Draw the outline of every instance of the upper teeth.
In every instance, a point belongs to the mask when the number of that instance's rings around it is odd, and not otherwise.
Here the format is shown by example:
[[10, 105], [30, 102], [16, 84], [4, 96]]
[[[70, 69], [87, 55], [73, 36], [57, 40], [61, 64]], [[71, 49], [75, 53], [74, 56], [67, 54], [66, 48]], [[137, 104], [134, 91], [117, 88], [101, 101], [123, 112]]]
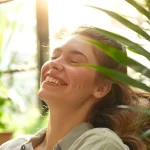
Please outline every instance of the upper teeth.
[[60, 84], [60, 81], [54, 78], [47, 76], [45, 80], [47, 82], [51, 82], [57, 84], [57, 85]]

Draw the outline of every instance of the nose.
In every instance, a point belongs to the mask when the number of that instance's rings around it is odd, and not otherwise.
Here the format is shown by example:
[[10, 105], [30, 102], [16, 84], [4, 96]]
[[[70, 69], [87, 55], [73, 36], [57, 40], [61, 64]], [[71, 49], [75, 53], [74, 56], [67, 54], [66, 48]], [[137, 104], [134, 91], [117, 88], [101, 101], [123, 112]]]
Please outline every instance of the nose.
[[62, 71], [64, 68], [64, 67], [60, 62], [54, 61], [50, 61], [49, 64], [50, 69], [53, 69], [58, 71]]

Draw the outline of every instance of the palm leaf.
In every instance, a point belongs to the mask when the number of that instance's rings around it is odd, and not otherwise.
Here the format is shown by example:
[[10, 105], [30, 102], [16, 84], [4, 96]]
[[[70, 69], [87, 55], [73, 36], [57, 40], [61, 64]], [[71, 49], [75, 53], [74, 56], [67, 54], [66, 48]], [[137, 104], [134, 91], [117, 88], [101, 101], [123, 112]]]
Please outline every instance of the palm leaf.
[[113, 40], [117, 41], [129, 47], [128, 48], [128, 49], [133, 52], [146, 57], [149, 61], [150, 59], [150, 53], [138, 44], [132, 41], [131, 41], [128, 39], [122, 36], [112, 32], [106, 31], [106, 30], [94, 27], [93, 28], [102, 34], [112, 39]]
[[113, 18], [117, 20], [124, 25], [130, 29], [131, 29], [137, 33], [142, 36], [149, 41], [150, 41], [150, 35], [148, 34], [142, 29], [137, 25], [134, 24], [120, 15], [115, 12], [111, 11], [101, 8], [93, 6], [86, 5], [90, 7], [104, 12]]
[[74, 64], [78, 66], [83, 66], [95, 69], [99, 72], [103, 74], [114, 81], [125, 84], [126, 85], [131, 85], [131, 86], [139, 88], [144, 90], [150, 92], [150, 87], [149, 87], [146, 85], [142, 83], [137, 80], [135, 80], [128, 76], [122, 73], [112, 69], [101, 66], [89, 64]]
[[137, 1], [131, 0], [125, 0], [134, 7], [141, 13], [145, 16], [150, 20], [150, 12], [148, 11], [136, 2]]
[[109, 56], [118, 62], [126, 66], [128, 66], [135, 70], [136, 71], [141, 73], [147, 77], [150, 78], [150, 69], [149, 69], [136, 61], [128, 57], [127, 56], [125, 53], [119, 50], [118, 49], [111, 46], [107, 45], [103, 43], [98, 42], [94, 40], [89, 39], [91, 40], [87, 40], [91, 43], [96, 46], [99, 50], [104, 52]]
[[119, 108], [129, 109], [137, 111], [144, 113], [148, 115], [150, 115], [150, 109], [148, 108], [143, 108], [139, 107], [135, 106], [137, 107], [133, 106], [131, 106], [121, 105], [116, 106]]
[[147, 138], [150, 134], [150, 129], [148, 130], [143, 133], [142, 133], [141, 137], [144, 139], [148, 139]]
[[150, 10], [150, 0], [145, 0], [146, 2], [146, 7], [147, 5], [149, 12]]

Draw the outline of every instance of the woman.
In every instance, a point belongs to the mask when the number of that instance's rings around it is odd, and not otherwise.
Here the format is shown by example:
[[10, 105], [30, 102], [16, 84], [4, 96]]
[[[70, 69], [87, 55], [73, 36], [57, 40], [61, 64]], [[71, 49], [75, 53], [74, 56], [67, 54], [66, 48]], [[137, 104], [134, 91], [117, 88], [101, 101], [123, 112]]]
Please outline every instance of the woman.
[[125, 73], [127, 72], [126, 67], [120, 65], [105, 54], [89, 43], [85, 40], [90, 38], [99, 41], [117, 48], [122, 51], [125, 51], [123, 47], [118, 43], [109, 39], [106, 37], [101, 35], [91, 28], [79, 30], [67, 39], [62, 42], [59, 46], [54, 49], [52, 60], [50, 60], [44, 64], [41, 70], [41, 85], [38, 94], [39, 97], [45, 101], [50, 109], [50, 113], [48, 127], [40, 131], [32, 137], [24, 137], [12, 140], [7, 142], [0, 147], [0, 150], [54, 150], [131, 150], [146, 150], [146, 146], [143, 141], [139, 137], [139, 131], [132, 128], [132, 124], [140, 118], [139, 114], [130, 110], [117, 108], [116, 105], [134, 105], [138, 104], [138, 96], [127, 86], [112, 81], [95, 70], [87, 67], [75, 65], [78, 63], [85, 63], [105, 66], [119, 71]]

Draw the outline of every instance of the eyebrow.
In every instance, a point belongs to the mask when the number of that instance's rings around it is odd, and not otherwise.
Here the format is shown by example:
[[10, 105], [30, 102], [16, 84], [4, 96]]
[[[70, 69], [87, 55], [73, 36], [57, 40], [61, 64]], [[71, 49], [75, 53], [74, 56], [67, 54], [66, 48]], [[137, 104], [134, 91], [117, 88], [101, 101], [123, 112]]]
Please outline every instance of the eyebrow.
[[[88, 59], [85, 54], [84, 54], [81, 52], [77, 50], [71, 50], [70, 53], [73, 54], [77, 54], [83, 56], [85, 59], [86, 57], [87, 62], [88, 60]], [[62, 53], [63, 50], [61, 48], [57, 48], [52, 52], [55, 53]]]

